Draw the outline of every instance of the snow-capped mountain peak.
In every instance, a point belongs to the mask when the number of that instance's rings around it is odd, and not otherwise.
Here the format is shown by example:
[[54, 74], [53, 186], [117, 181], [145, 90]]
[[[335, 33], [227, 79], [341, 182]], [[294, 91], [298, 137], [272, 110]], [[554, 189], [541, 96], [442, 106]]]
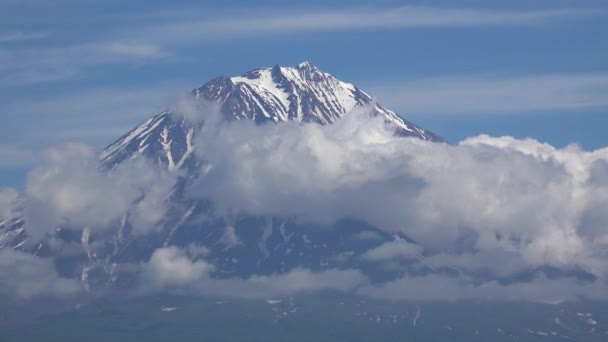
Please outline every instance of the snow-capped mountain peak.
[[228, 117], [250, 119], [260, 122], [271, 120], [276, 122], [292, 120], [325, 124], [332, 123], [356, 106], [371, 102], [372, 98], [359, 90], [352, 84], [340, 81], [329, 74], [323, 72], [308, 62], [304, 62], [294, 67], [284, 67], [277, 65], [271, 68], [260, 68], [251, 70], [240, 76], [227, 78], [221, 77], [215, 79], [195, 90], [196, 95], [209, 100], [223, 102], [224, 112]]
[[[372, 106], [374, 114], [382, 117], [395, 126], [398, 134], [433, 141], [444, 141], [439, 137], [409, 122], [379, 104], [368, 94], [352, 84], [339, 80], [306, 61], [292, 67], [277, 66], [253, 69], [239, 76], [220, 76], [193, 90], [192, 94], [196, 99], [218, 103], [225, 120], [252, 120], [257, 123], [294, 121], [301, 122], [313, 122], [325, 125], [334, 123], [357, 106]], [[169, 111], [165, 111], [151, 118], [122, 137], [103, 151], [100, 157], [102, 163], [110, 167], [135, 155], [145, 155], [173, 169], [189, 164], [189, 160], [182, 160], [183, 156], [192, 152], [192, 124]]]
[[[277, 122], [291, 120], [302, 122], [316, 122], [322, 124], [331, 124], [337, 120], [357, 106], [374, 104], [374, 100], [371, 96], [350, 83], [344, 82], [321, 70], [309, 62], [303, 62], [294, 67], [284, 67], [277, 65], [271, 68], [259, 68], [251, 70], [238, 77], [219, 77], [207, 83], [194, 91], [197, 96], [222, 103], [223, 111], [227, 117], [234, 117], [238, 119], [250, 119], [257, 122], [272, 121]], [[403, 130], [411, 132], [423, 139], [430, 139], [421, 130], [417, 131], [415, 126], [406, 122], [393, 112], [376, 104], [376, 111]]]
[[[228, 225], [220, 217], [203, 224], [199, 219], [208, 214], [209, 206], [202, 201], [194, 200], [185, 195], [185, 190], [201, 176], [201, 161], [196, 157], [194, 139], [202, 123], [187, 119], [178, 113], [166, 110], [150, 118], [121, 137], [101, 152], [99, 158], [103, 168], [112, 169], [129, 159], [145, 157], [170, 173], [180, 170], [178, 180], [166, 199], [170, 204], [167, 214], [154, 224], [155, 233], [137, 237], [127, 216], [103, 233], [90, 235], [86, 227], [68, 227], [62, 238], [73, 239], [80, 229], [82, 237], [75, 237], [75, 243], [81, 243], [84, 252], [82, 260], [62, 264], [68, 274], [79, 274], [86, 288], [94, 281], [112, 285], [116, 278], [115, 263], [148, 260], [154, 249], [169, 245], [186, 246], [192, 243], [211, 249], [209, 260], [226, 276], [237, 274], [246, 276], [259, 272], [268, 274], [304, 266], [313, 269], [328, 268], [328, 260], [343, 253], [350, 254], [377, 245], [383, 241], [393, 241], [395, 237], [372, 227], [360, 224], [355, 227], [350, 224], [335, 230], [304, 231], [294, 220], [273, 217], [263, 218], [245, 217]], [[257, 123], [279, 124], [289, 121], [332, 124], [358, 106], [366, 106], [373, 109], [371, 115], [382, 117], [395, 127], [396, 134], [434, 141], [444, 141], [435, 135], [403, 119], [393, 112], [376, 103], [372, 97], [354, 85], [340, 80], [307, 62], [291, 67], [276, 66], [251, 70], [240, 76], [216, 78], [193, 90], [192, 97], [201, 104], [210, 101], [217, 103], [225, 120], [251, 120]], [[53, 247], [44, 241], [28, 244], [27, 226], [20, 212], [0, 223], [0, 249], [4, 246], [27, 250], [38, 255], [53, 255]], [[379, 239], [365, 242], [352, 236], [371, 229]], [[227, 240], [235, 240], [243, 243], [230, 243], [230, 248], [225, 247]]]

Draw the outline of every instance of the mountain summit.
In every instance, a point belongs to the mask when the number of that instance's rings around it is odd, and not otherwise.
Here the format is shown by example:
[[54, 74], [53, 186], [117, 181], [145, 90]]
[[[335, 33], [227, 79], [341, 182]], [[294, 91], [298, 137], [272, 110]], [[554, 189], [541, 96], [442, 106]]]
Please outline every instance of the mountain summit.
[[[214, 265], [214, 277], [248, 277], [255, 274], [273, 274], [303, 267], [312, 270], [319, 270], [361, 262], [355, 256], [389, 241], [405, 241], [405, 236], [393, 235], [362, 222], [337, 222], [332, 229], [315, 229], [292, 218], [239, 216], [227, 218], [214, 216], [211, 202], [186, 196], [187, 189], [201, 176], [201, 161], [196, 159], [194, 138], [203, 123], [190, 120], [172, 110], [167, 110], [152, 117], [117, 140], [102, 151], [99, 157], [103, 172], [109, 172], [128, 160], [144, 156], [165, 171], [170, 172], [181, 170], [179, 179], [172, 190], [162, 195], [169, 208], [160, 218], [155, 217], [146, 235], [138, 234], [128, 212], [121, 219], [107, 220], [111, 226], [106, 229], [95, 231], [68, 221], [59, 227], [49, 227], [48, 232], [55, 231], [54, 236], [42, 241], [32, 241], [21, 209], [12, 217], [0, 222], [0, 247], [10, 247], [43, 256], [55, 257], [58, 269], [64, 276], [81, 279], [85, 288], [111, 285], [130, 277], [119, 277], [120, 264], [147, 262], [157, 249], [169, 246], [204, 248], [205, 260]], [[193, 90], [191, 95], [195, 103], [216, 103], [224, 120], [251, 120], [258, 124], [278, 124], [289, 121], [325, 125], [334, 123], [356, 107], [365, 106], [371, 109], [371, 115], [384, 118], [386, 123], [394, 127], [396, 134], [437, 142], [444, 142], [441, 138], [403, 119], [393, 112], [376, 103], [372, 97], [352, 84], [341, 81], [322, 71], [307, 61], [292, 67], [255, 68], [238, 77], [218, 77]], [[62, 255], [58, 247], [63, 245], [78, 246], [69, 256]], [[136, 195], [133, 205], [139, 204], [147, 195]], [[381, 272], [370, 266], [369, 271], [372, 275]]]
[[[383, 117], [394, 126], [399, 135], [416, 137], [427, 141], [444, 142], [442, 138], [405, 120], [392, 111], [376, 103], [370, 95], [350, 83], [344, 82], [321, 70], [309, 62], [304, 62], [292, 67], [284, 67], [277, 65], [271, 68], [257, 68], [235, 77], [220, 76], [191, 91], [195, 99], [218, 103], [222, 114], [226, 120], [252, 120], [257, 123], [294, 121], [301, 122], [314, 122], [320, 124], [332, 124], [358, 106], [372, 106], [374, 115]], [[108, 166], [112, 166], [135, 154], [147, 155], [155, 160], [161, 159], [169, 168], [177, 168], [187, 163], [192, 149], [191, 142], [195, 130], [190, 123], [166, 111], [153, 117], [134, 129], [106, 148], [101, 155], [101, 161]], [[174, 161], [173, 156], [187, 156]]]
[[[294, 67], [284, 67], [277, 65], [272, 68], [254, 69], [238, 77], [219, 77], [194, 90], [197, 96], [222, 103], [222, 112], [228, 117], [248, 119], [258, 122], [272, 121], [277, 122], [291, 120], [302, 122], [316, 122], [322, 124], [331, 124], [353, 109], [358, 106], [374, 104], [373, 98], [352, 84], [341, 81], [322, 71], [308, 62], [303, 62]], [[379, 105], [375, 105], [375, 112], [383, 115], [408, 135], [416, 136], [425, 140], [437, 140], [437, 137], [414, 125], [405, 121], [393, 112]]]

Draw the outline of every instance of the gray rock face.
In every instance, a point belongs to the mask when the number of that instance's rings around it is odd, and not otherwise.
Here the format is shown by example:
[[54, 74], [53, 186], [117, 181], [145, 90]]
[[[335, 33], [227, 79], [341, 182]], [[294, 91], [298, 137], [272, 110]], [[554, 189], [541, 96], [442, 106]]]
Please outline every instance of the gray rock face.
[[[55, 256], [59, 270], [63, 275], [81, 278], [86, 287], [111, 286], [121, 282], [120, 265], [126, 263], [139, 263], [148, 260], [155, 249], [170, 245], [204, 247], [208, 252], [204, 258], [215, 265], [215, 276], [222, 277], [284, 272], [297, 267], [304, 267], [316, 270], [356, 266], [369, 271], [370, 275], [382, 276], [382, 272], [358, 258], [365, 251], [388, 241], [407, 238], [403, 236], [393, 236], [361, 222], [342, 221], [330, 228], [305, 226], [290, 218], [240, 217], [227, 219], [213, 216], [211, 203], [186, 197], [184, 190], [199, 177], [200, 161], [195, 158], [193, 140], [200, 126], [169, 111], [165, 111], [154, 116], [120, 138], [101, 152], [99, 158], [103, 168], [112, 169], [125, 160], [143, 156], [151, 159], [160, 167], [173, 171], [182, 170], [184, 175], [179, 181], [170, 199], [170, 211], [158, 223], [154, 234], [136, 235], [126, 218], [103, 234], [92, 234], [82, 227], [59, 227], [53, 239], [63, 241], [62, 246], [71, 246], [68, 256], [56, 249], [57, 243], [41, 242], [27, 243], [27, 223], [19, 218], [19, 212], [12, 218], [0, 224], [0, 241], [3, 246], [27, 250], [42, 256]], [[394, 127], [397, 134], [437, 142], [444, 142], [440, 137], [403, 119], [393, 112], [375, 103], [372, 97], [355, 86], [339, 80], [306, 62], [293, 67], [279, 67], [252, 70], [238, 77], [218, 77], [191, 92], [198, 102], [217, 102], [225, 120], [252, 120], [257, 123], [280, 123], [285, 121], [312, 122], [324, 125], [333, 123], [358, 106], [372, 106], [374, 115], [381, 116]]]

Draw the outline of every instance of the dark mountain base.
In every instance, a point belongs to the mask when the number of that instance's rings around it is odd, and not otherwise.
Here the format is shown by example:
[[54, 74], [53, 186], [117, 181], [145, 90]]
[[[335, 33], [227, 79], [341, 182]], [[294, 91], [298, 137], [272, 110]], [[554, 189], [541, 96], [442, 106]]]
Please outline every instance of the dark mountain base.
[[605, 341], [608, 336], [608, 307], [603, 303], [567, 303], [556, 305], [527, 303], [471, 302], [388, 302], [341, 295], [326, 294], [313, 296], [302, 296], [277, 300], [239, 300], [222, 298], [150, 297], [120, 301], [100, 301], [60, 314], [45, 316], [23, 324], [19, 328], [0, 329], [0, 341], [37, 341], [46, 340], [69, 341], [307, 341], [561, 341], [569, 339], [579, 341]]

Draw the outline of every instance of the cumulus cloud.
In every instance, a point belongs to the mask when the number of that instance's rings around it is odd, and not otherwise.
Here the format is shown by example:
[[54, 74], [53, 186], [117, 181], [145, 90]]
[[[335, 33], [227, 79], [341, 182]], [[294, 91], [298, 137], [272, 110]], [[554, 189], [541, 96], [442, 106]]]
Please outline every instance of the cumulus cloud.
[[191, 245], [183, 250], [173, 246], [157, 249], [148, 262], [142, 265], [142, 289], [146, 294], [150, 291], [174, 291], [187, 294], [235, 297], [240, 298], [262, 298], [274, 296], [283, 296], [327, 290], [350, 291], [367, 282], [367, 278], [358, 270], [350, 269], [346, 270], [332, 269], [316, 272], [303, 268], [296, 268], [287, 272], [268, 275], [254, 275], [248, 278], [219, 278], [213, 276], [214, 266], [201, 258], [200, 247], [195, 247]]
[[[387, 231], [404, 233], [423, 249], [426, 257], [436, 256], [434, 260], [449, 266], [445, 259], [454, 256], [459, 260], [474, 259], [479, 268], [497, 268], [507, 261], [513, 272], [526, 268], [548, 266], [566, 269], [579, 269], [600, 278], [607, 276], [606, 249], [608, 238], [607, 217], [602, 209], [607, 203], [607, 173], [608, 148], [585, 152], [575, 145], [558, 148], [530, 139], [520, 140], [509, 137], [477, 136], [453, 145], [431, 143], [409, 138], [396, 137], [380, 118], [370, 118], [364, 109], [358, 109], [333, 125], [290, 123], [258, 126], [246, 121], [222, 123], [198, 136], [197, 153], [207, 161], [206, 173], [193, 191], [194, 195], [212, 199], [219, 211], [238, 212], [259, 215], [295, 217], [300, 220], [328, 224], [343, 218], [359, 219]], [[370, 251], [368, 255], [403, 256], [400, 245], [395, 251], [386, 246], [386, 250]]]
[[185, 252], [173, 246], [158, 249], [153, 253], [148, 263], [143, 266], [143, 276], [146, 281], [146, 286], [151, 286], [154, 288], [159, 288], [190, 285], [197, 281], [199, 281], [206, 277], [212, 268], [209, 264], [202, 260], [194, 260]]
[[246, 279], [239, 278], [223, 279], [216, 279], [199, 284], [197, 289], [199, 293], [204, 294], [246, 298], [260, 298], [282, 296], [286, 296], [305, 293], [312, 293], [325, 290], [346, 291], [351, 291], [367, 282], [367, 278], [358, 270], [350, 269], [346, 270], [332, 269], [316, 272], [302, 268], [296, 268], [288, 272], [280, 274], [266, 275], [256, 275]]
[[209, 123], [213, 126], [217, 125], [218, 121], [221, 119], [220, 114], [220, 107], [218, 103], [206, 100], [198, 97], [199, 94], [185, 93], [179, 95], [172, 100], [169, 106], [171, 113], [178, 118], [182, 118], [196, 127], [199, 127], [205, 121], [213, 121]]
[[[324, 126], [291, 122], [258, 126], [248, 121], [238, 121], [220, 124], [214, 129], [208, 129], [199, 135], [196, 152], [202, 158], [208, 161], [206, 174], [201, 180], [198, 190], [200, 194], [211, 197], [220, 210], [240, 210], [255, 214], [273, 216], [292, 215], [317, 221], [328, 222], [344, 217], [358, 216], [356, 208], [366, 208], [377, 205], [376, 197], [379, 192], [390, 194], [391, 190], [383, 186], [402, 182], [397, 196], [408, 197], [408, 192], [422, 185], [420, 181], [407, 177], [392, 178], [391, 172], [404, 166], [406, 161], [390, 157], [397, 147], [392, 134], [381, 119], [370, 120], [363, 118], [368, 114], [363, 110], [359, 110], [332, 125]], [[370, 191], [367, 196], [356, 196], [366, 190]], [[391, 201], [386, 201], [387, 206], [392, 205]], [[350, 199], [342, 201], [350, 195]]]
[[11, 188], [0, 188], [0, 220], [4, 219], [10, 215], [16, 204], [18, 197], [18, 193], [15, 189]]
[[362, 256], [361, 258], [372, 261], [377, 261], [397, 259], [402, 258], [408, 259], [415, 258], [422, 254], [422, 249], [421, 247], [403, 240], [395, 240], [383, 244], [367, 251]]
[[57, 226], [62, 225], [81, 229], [87, 227], [93, 231], [109, 228], [116, 220], [127, 216], [136, 231], [143, 232], [153, 230], [156, 222], [161, 219], [167, 209], [166, 198], [175, 181], [175, 177], [154, 166], [143, 158], [132, 159], [109, 171], [101, 170], [95, 152], [87, 145], [72, 143], [49, 149], [44, 156], [43, 162], [28, 174], [25, 192], [28, 203], [25, 212], [27, 231], [36, 239], [54, 230]]
[[[183, 118], [205, 122], [195, 139], [195, 153], [202, 161], [201, 176], [196, 184], [188, 187], [191, 196], [212, 200], [215, 214], [229, 219], [244, 215], [295, 218], [296, 222], [313, 223], [328, 227], [340, 219], [360, 220], [385, 231], [407, 236], [408, 240], [387, 242], [353, 256], [352, 260], [422, 262], [427, 268], [399, 268], [405, 276], [387, 283], [369, 285], [363, 270], [331, 268], [320, 272], [298, 267], [279, 274], [254, 275], [248, 278], [216, 279], [213, 265], [205, 260], [211, 252], [203, 246], [190, 245], [186, 248], [168, 247], [158, 249], [139, 269], [145, 290], [161, 291], [167, 289], [189, 293], [249, 297], [281, 296], [327, 289], [345, 291], [386, 298], [411, 299], [444, 299], [493, 298], [550, 301], [582, 297], [605, 298], [608, 275], [608, 213], [608, 148], [587, 152], [575, 145], [559, 148], [530, 139], [481, 136], [469, 138], [455, 145], [439, 144], [397, 136], [382, 118], [370, 116], [368, 108], [358, 108], [333, 125], [291, 122], [258, 126], [249, 121], [220, 121], [214, 109], [202, 114], [199, 107], [182, 109]], [[141, 158], [130, 159], [111, 170], [100, 171], [95, 153], [86, 145], [70, 144], [48, 150], [42, 163], [28, 175], [25, 194], [28, 204], [25, 210], [26, 228], [36, 239], [60, 226], [87, 228], [93, 232], [108, 228], [117, 220], [127, 217], [137, 232], [149, 232], [166, 212], [166, 197], [175, 182], [176, 174], [168, 174]], [[225, 231], [219, 242], [228, 248], [248, 243], [237, 236], [234, 222], [226, 222]], [[368, 231], [352, 237], [364, 241], [375, 241], [380, 234]], [[12, 204], [17, 194], [6, 190], [0, 194]], [[564, 272], [545, 276], [546, 269], [557, 269]]]
[[39, 258], [27, 253], [16, 251], [8, 248], [0, 249], [0, 292], [12, 296], [23, 299], [39, 296], [53, 296], [64, 297], [76, 294], [81, 291], [81, 286], [77, 280], [64, 278], [60, 277], [57, 273], [53, 264], [52, 260], [48, 259]]

